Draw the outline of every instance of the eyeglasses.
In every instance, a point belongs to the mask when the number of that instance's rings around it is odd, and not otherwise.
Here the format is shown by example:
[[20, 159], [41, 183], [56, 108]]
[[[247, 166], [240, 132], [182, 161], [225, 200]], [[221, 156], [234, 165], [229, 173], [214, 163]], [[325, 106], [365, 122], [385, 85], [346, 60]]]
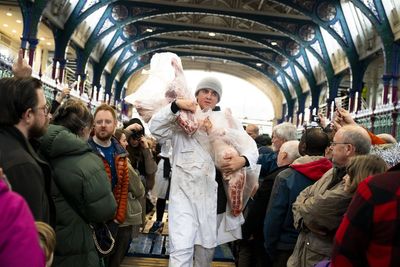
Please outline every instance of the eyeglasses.
[[43, 110], [45, 115], [48, 115], [50, 108], [48, 104], [47, 104], [42, 107], [34, 108], [37, 110]]
[[347, 144], [354, 145], [352, 143], [344, 142], [332, 142], [331, 141], [330, 146], [335, 146], [339, 144]]
[[100, 126], [104, 124], [107, 125], [109, 125], [113, 123], [113, 121], [111, 120], [105, 119], [107, 120], [99, 120], [95, 121], [95, 125]]

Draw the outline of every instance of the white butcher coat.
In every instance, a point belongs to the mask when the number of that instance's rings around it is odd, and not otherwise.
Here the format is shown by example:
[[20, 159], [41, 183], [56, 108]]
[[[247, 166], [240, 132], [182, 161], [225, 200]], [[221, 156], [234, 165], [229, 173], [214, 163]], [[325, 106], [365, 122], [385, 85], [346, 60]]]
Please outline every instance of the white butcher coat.
[[[152, 134], [158, 141], [162, 143], [171, 138], [173, 150], [172, 160], [171, 165], [173, 170], [171, 180], [168, 210], [169, 218], [169, 228], [170, 250], [172, 251], [190, 248], [194, 245], [200, 245], [206, 248], [213, 248], [217, 246], [217, 183], [215, 180], [215, 165], [207, 149], [202, 147], [196, 138], [188, 136], [175, 122], [178, 115], [179, 111], [175, 114], [171, 111], [170, 103], [154, 115], [149, 123], [149, 129]], [[249, 161], [251, 166], [256, 164], [258, 156], [257, 148], [254, 141], [254, 146], [249, 149], [250, 153], [240, 153], [246, 156]], [[235, 239], [241, 238], [240, 226], [243, 221], [243, 216], [234, 218], [230, 218], [230, 224], [235, 223], [240, 236], [235, 236]]]

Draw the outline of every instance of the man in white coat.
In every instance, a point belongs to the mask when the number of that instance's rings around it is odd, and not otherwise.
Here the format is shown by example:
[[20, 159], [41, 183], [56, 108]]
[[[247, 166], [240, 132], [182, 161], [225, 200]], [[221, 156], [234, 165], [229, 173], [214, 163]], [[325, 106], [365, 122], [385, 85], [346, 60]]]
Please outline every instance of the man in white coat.
[[[175, 267], [183, 266], [188, 267], [194, 266], [203, 267], [211, 266], [214, 253], [214, 249], [217, 245], [217, 187], [215, 166], [210, 154], [198, 141], [195, 136], [189, 136], [175, 123], [180, 110], [195, 111], [198, 104], [202, 110], [207, 109], [214, 110], [222, 95], [222, 85], [217, 79], [209, 77], [202, 80], [198, 85], [195, 93], [197, 104], [192, 100], [184, 99], [178, 99], [165, 107], [155, 114], [149, 124], [149, 128], [152, 134], [161, 142], [168, 139], [172, 140], [173, 153], [172, 158], [172, 174], [169, 201], [169, 226], [170, 256], [169, 265]], [[234, 172], [245, 166], [253, 166], [257, 160], [258, 154], [255, 143], [253, 147], [248, 148], [238, 156], [227, 158], [222, 166], [221, 171], [227, 174]], [[242, 134], [247, 135], [244, 129]]]

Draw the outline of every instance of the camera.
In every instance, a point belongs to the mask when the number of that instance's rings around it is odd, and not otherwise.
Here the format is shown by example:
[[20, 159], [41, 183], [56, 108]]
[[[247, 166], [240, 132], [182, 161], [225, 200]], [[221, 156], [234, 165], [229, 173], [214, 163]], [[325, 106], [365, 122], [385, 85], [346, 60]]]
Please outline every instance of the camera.
[[132, 131], [131, 136], [130, 134], [130, 138], [135, 139], [133, 140], [137, 140], [141, 139], [142, 135], [143, 137], [143, 132], [141, 131]]
[[318, 115], [312, 115], [312, 122], [315, 122], [319, 124], [320, 123], [320, 119]]

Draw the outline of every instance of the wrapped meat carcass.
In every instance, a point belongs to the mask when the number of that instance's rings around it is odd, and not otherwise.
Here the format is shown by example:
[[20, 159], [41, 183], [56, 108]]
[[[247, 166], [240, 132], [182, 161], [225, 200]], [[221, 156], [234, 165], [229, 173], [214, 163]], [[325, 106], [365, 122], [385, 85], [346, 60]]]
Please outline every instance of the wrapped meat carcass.
[[[249, 142], [254, 142], [243, 129], [241, 125], [236, 122], [233, 118], [229, 109], [224, 112], [209, 112], [201, 121], [201, 129], [203, 129], [207, 132], [210, 143], [210, 152], [214, 159], [215, 165], [220, 170], [226, 159], [238, 156], [240, 156], [240, 151], [244, 151], [249, 144]], [[245, 167], [231, 173], [225, 173], [221, 171], [223, 176], [225, 190], [227, 197], [230, 210], [233, 216], [239, 216], [250, 196], [251, 192], [258, 180], [258, 173], [248, 175]], [[204, 142], [203, 140], [199, 142]]]
[[[166, 105], [178, 98], [193, 99], [194, 102], [196, 100], [188, 87], [184, 74], [180, 58], [174, 53], [167, 52], [165, 53], [157, 53], [152, 57], [150, 65], [150, 70], [143, 72], [149, 76], [135, 95], [128, 96], [125, 100], [133, 104], [139, 114], [145, 122], [148, 122], [157, 111]], [[189, 135], [191, 135], [198, 129], [198, 124], [194, 115], [188, 111], [180, 111], [177, 120], [178, 125]]]

